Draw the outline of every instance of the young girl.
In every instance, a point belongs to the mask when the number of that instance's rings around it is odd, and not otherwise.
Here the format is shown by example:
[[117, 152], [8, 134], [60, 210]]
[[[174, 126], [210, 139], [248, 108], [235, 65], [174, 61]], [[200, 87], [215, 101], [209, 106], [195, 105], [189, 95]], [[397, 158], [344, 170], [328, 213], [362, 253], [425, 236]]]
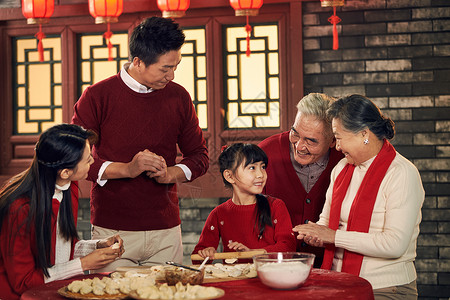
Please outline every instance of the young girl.
[[[31, 166], [23, 172], [12, 178], [0, 191], [0, 299], [18, 299], [24, 291], [34, 286], [82, 274], [87, 270], [100, 268], [113, 261], [123, 253], [123, 243], [119, 235], [103, 240], [78, 241], [76, 226], [78, 203], [78, 186], [76, 181], [85, 179], [93, 160], [90, 153], [89, 139], [91, 134], [77, 125], [62, 124], [51, 127], [41, 135], [35, 149], [35, 153]], [[111, 246], [118, 241], [119, 248]]]
[[203, 257], [213, 258], [221, 237], [224, 248], [224, 252], [243, 251], [254, 249], [264, 249], [268, 252], [287, 251], [296, 251], [296, 241], [292, 231], [291, 221], [286, 207], [282, 200], [266, 196], [261, 194], [267, 180], [266, 166], [269, 160], [263, 150], [256, 145], [237, 143], [225, 149], [219, 157], [220, 170], [225, 186], [230, 187], [233, 192], [232, 198], [215, 208], [208, 217], [201, 234], [200, 239], [193, 252]]

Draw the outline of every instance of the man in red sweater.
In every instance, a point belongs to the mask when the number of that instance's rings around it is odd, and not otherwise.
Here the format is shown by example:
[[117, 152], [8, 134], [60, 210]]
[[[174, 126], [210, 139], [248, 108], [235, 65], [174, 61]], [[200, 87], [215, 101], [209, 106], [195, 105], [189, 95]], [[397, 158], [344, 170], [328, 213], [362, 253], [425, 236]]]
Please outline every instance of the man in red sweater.
[[[318, 221], [325, 201], [325, 194], [330, 182], [330, 173], [335, 166], [344, 156], [334, 148], [335, 142], [331, 127], [331, 123], [326, 117], [326, 111], [334, 99], [324, 94], [312, 93], [303, 98], [297, 105], [297, 115], [290, 131], [274, 135], [262, 141], [259, 145], [266, 153], [269, 159], [267, 170], [268, 177], [265, 189], [266, 194], [283, 200], [289, 212], [293, 226], [305, 223]], [[301, 241], [297, 242], [297, 251], [316, 253], [315, 266], [320, 266], [323, 258], [323, 248], [317, 248], [309, 246]]]
[[[173, 82], [174, 73], [181, 59], [181, 50], [185, 37], [179, 25], [170, 19], [152, 17], [145, 20], [134, 29], [130, 39], [129, 46], [131, 61], [125, 64], [119, 73], [87, 88], [75, 106], [72, 122], [97, 132], [98, 141], [93, 147], [94, 163], [89, 170], [89, 179], [94, 181], [91, 191], [91, 208], [92, 238], [99, 239], [119, 231], [124, 243], [125, 251], [124, 255], [106, 268], [98, 271], [112, 271], [121, 266], [133, 266], [144, 263], [160, 264], [169, 260], [181, 263], [183, 255], [179, 210], [176, 183], [193, 180], [206, 172], [209, 165], [209, 160], [206, 145], [192, 101], [187, 91], [181, 86]], [[177, 164], [177, 145], [183, 155], [181, 161]]]

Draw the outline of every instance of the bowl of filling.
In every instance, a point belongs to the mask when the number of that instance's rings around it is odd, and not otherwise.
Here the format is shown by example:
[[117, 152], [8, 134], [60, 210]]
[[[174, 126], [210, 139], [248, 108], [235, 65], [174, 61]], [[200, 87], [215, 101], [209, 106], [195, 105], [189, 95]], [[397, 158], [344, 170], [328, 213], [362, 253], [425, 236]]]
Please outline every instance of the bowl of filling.
[[179, 267], [173, 266], [165, 266], [164, 268], [165, 280], [168, 285], [174, 285], [180, 281], [183, 285], [189, 284], [194, 285], [198, 285], [203, 282], [204, 274], [205, 269], [204, 268], [199, 272]]
[[253, 259], [258, 276], [262, 283], [269, 287], [276, 289], [285, 290], [295, 289], [301, 286], [306, 281], [310, 274], [315, 257], [315, 255], [310, 253], [292, 252], [273, 252], [254, 256]]

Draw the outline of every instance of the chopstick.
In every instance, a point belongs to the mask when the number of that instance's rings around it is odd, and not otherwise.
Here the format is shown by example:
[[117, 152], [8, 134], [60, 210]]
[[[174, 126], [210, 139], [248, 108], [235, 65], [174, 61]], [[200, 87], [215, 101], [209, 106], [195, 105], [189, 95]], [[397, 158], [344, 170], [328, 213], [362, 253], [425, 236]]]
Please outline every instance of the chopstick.
[[183, 268], [188, 269], [194, 271], [201, 272], [201, 270], [193, 268], [188, 266], [173, 262], [174, 261], [167, 261], [166, 264], [167, 264]]

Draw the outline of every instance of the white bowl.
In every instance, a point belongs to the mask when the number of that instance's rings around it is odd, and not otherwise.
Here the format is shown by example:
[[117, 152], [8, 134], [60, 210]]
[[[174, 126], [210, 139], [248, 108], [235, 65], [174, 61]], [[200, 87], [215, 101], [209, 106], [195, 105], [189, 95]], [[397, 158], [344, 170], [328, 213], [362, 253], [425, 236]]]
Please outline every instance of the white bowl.
[[301, 286], [308, 278], [316, 255], [310, 253], [292, 252], [274, 252], [254, 256], [253, 259], [259, 278], [263, 284], [272, 288], [284, 290], [295, 289]]

